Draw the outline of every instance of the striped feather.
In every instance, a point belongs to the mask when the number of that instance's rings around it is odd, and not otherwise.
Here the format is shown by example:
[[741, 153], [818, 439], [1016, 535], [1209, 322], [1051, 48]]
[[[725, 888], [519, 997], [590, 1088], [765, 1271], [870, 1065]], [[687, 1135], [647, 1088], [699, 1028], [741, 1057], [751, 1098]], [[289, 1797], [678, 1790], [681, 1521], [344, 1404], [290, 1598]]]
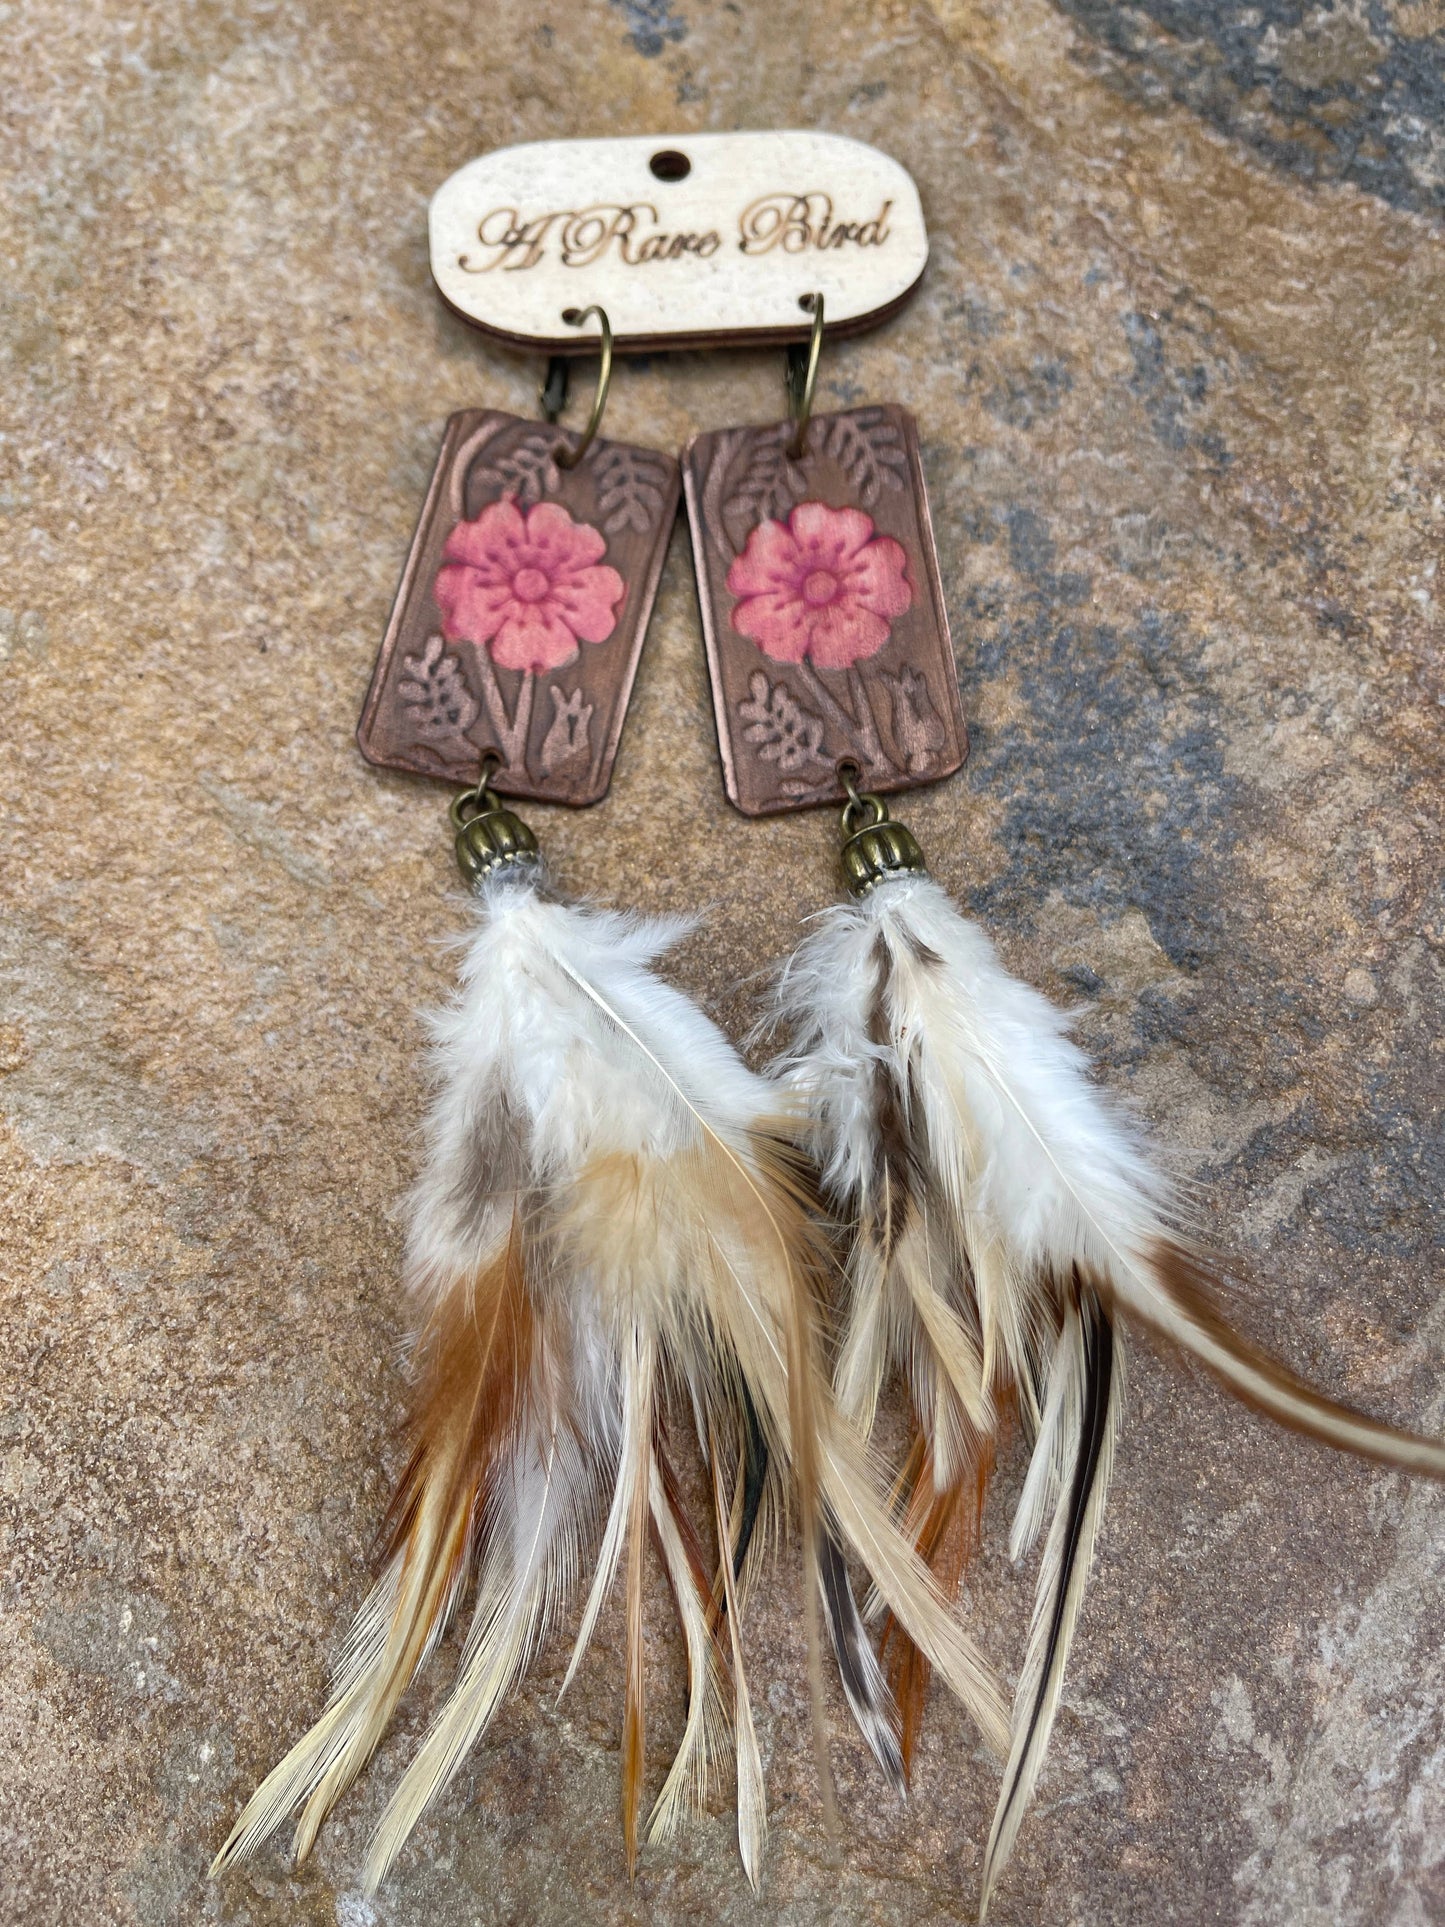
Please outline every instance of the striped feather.
[[1065, 1315], [1070, 1385], [1066, 1393], [1067, 1467], [1041, 1567], [1025, 1659], [1017, 1688], [1013, 1719], [1014, 1737], [984, 1859], [979, 1916], [983, 1920], [998, 1877], [1008, 1859], [1041, 1769], [1061, 1696], [1064, 1673], [1088, 1578], [1110, 1478], [1122, 1393], [1122, 1370], [1108, 1313], [1092, 1292], [1084, 1289]]

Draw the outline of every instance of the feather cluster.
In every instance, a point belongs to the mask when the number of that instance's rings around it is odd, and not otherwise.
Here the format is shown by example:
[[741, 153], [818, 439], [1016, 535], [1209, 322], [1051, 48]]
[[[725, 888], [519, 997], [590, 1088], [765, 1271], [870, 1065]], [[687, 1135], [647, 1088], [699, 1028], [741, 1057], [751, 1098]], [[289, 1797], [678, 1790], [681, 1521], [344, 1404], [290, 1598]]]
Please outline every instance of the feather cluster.
[[[1105, 1504], [1124, 1388], [1121, 1314], [1147, 1325], [1279, 1421], [1381, 1461], [1442, 1478], [1445, 1446], [1395, 1431], [1319, 1394], [1241, 1337], [1219, 1311], [1212, 1267], [1180, 1231], [1174, 1203], [1133, 1128], [1093, 1083], [1061, 1013], [1002, 968], [987, 937], [921, 872], [889, 877], [821, 916], [781, 976], [775, 1015], [792, 1039], [772, 1081], [750, 1072], [717, 1027], [653, 968], [686, 928], [560, 901], [530, 860], [480, 878], [456, 998], [433, 1022], [435, 1087], [424, 1168], [411, 1203], [406, 1269], [418, 1321], [411, 1455], [383, 1526], [380, 1577], [351, 1629], [326, 1710], [254, 1793], [214, 1865], [241, 1860], [294, 1818], [297, 1858], [376, 1749], [402, 1696], [450, 1624], [466, 1618], [457, 1679], [384, 1808], [362, 1877], [374, 1889], [554, 1630], [571, 1639], [566, 1691], [619, 1576], [626, 1596], [621, 1818], [628, 1864], [697, 1805], [724, 1749], [734, 1758], [741, 1860], [756, 1886], [766, 1837], [766, 1799], [745, 1671], [743, 1625], [749, 1548], [785, 1498], [801, 1519], [810, 1674], [825, 1803], [830, 1797], [821, 1725], [820, 1608], [852, 1714], [889, 1779], [905, 1784], [930, 1677], [937, 1670], [1007, 1765], [982, 1870], [983, 1915], [1043, 1765]], [[990, 1670], [951, 1607], [982, 1513], [1003, 1420], [1016, 1412], [1033, 1448], [1009, 1543], [1016, 1560], [1043, 1538], [1036, 1599], [1010, 1720]], [[644, 1820], [646, 1705], [641, 1606], [650, 1545], [667, 1577], [686, 1651], [689, 1708], [681, 1741]], [[816, 1307], [831, 1265], [799, 1139], [849, 1240], [832, 1383], [823, 1375]], [[668, 1400], [692, 1415], [711, 1487], [716, 1553], [688, 1514], [668, 1451]], [[915, 1428], [889, 1502], [868, 1446], [887, 1382], [906, 1380]], [[876, 1652], [853, 1593], [850, 1558], [886, 1621]]]
[[[387, 1518], [381, 1576], [354, 1624], [325, 1712], [254, 1793], [215, 1863], [239, 1861], [295, 1816], [298, 1858], [376, 1748], [400, 1699], [449, 1622], [468, 1614], [457, 1680], [392, 1794], [372, 1840], [363, 1880], [374, 1889], [425, 1810], [455, 1774], [553, 1627], [571, 1638], [570, 1681], [619, 1573], [626, 1597], [622, 1820], [629, 1866], [641, 1836], [666, 1836], [697, 1798], [731, 1727], [741, 1858], [756, 1883], [767, 1824], [762, 1772], [748, 1696], [740, 1620], [743, 1559], [768, 1493], [786, 1480], [802, 1520], [813, 1675], [817, 1678], [816, 1602], [822, 1601], [850, 1700], [879, 1758], [900, 1770], [892, 1704], [854, 1601], [844, 1553], [851, 1555], [910, 1641], [951, 1684], [995, 1749], [1007, 1746], [1007, 1715], [991, 1673], [959, 1626], [876, 1483], [858, 1436], [838, 1418], [818, 1363], [813, 1304], [822, 1254], [792, 1153], [778, 1132], [778, 1088], [749, 1071], [718, 1029], [652, 967], [685, 928], [560, 902], [531, 863], [499, 869], [479, 886], [456, 999], [434, 1022], [435, 1095], [423, 1174], [413, 1197], [405, 1269], [420, 1321], [411, 1457]], [[684, 1736], [644, 1823], [645, 1701], [642, 1631], [644, 1569], [650, 1541], [659, 1548], [685, 1642], [690, 1696]], [[681, 1500], [663, 1424], [665, 1387], [694, 1415], [712, 1483], [720, 1556], [710, 1560]]]
[[[1445, 1476], [1445, 1446], [1393, 1430], [1317, 1393], [1234, 1331], [1217, 1307], [1213, 1269], [1180, 1233], [1167, 1189], [1130, 1125], [1095, 1085], [1058, 1009], [1002, 969], [990, 941], [925, 873], [881, 879], [859, 899], [825, 911], [781, 975], [777, 1013], [792, 1039], [778, 1072], [807, 1108], [809, 1144], [851, 1241], [834, 1388], [843, 1414], [869, 1433], [886, 1379], [902, 1373], [916, 1420], [912, 1452], [901, 1474], [910, 1536], [945, 1584], [954, 1583], [977, 1527], [1002, 1415], [1016, 1408], [1033, 1450], [1010, 1541], [1018, 1560], [1045, 1534], [1034, 1612], [1015, 1698], [1010, 1752], [983, 1867], [982, 1910], [1009, 1855], [1046, 1752], [1108, 1489], [1124, 1381], [1120, 1313], [1147, 1325], [1269, 1415], [1334, 1445], [1433, 1477]], [[888, 1627], [905, 1759], [912, 1750], [930, 1668], [905, 1628]]]

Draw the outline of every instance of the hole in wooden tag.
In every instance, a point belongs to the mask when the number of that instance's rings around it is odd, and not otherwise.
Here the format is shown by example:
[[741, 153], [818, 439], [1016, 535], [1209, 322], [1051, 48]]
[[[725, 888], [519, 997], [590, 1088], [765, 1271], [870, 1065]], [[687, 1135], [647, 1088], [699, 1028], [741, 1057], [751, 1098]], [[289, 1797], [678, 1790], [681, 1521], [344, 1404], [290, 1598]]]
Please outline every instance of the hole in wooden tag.
[[649, 163], [650, 172], [660, 181], [675, 182], [685, 179], [691, 172], [692, 165], [687, 155], [675, 149], [664, 149], [653, 154]]

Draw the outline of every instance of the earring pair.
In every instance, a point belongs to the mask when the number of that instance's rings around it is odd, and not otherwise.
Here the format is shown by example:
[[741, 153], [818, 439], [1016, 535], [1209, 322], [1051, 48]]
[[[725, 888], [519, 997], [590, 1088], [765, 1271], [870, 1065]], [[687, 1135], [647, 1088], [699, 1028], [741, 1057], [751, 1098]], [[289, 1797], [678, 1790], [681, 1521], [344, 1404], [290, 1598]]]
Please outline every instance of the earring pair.
[[[433, 1021], [433, 1097], [423, 1171], [412, 1197], [404, 1268], [418, 1317], [411, 1456], [384, 1525], [382, 1575], [356, 1620], [327, 1710], [253, 1795], [216, 1863], [241, 1859], [295, 1814], [297, 1858], [371, 1754], [425, 1655], [460, 1609], [471, 1609], [457, 1682], [382, 1814], [363, 1877], [374, 1888], [429, 1803], [456, 1772], [554, 1623], [573, 1639], [563, 1690], [580, 1664], [619, 1572], [625, 1601], [622, 1824], [629, 1868], [643, 1833], [646, 1709], [641, 1602], [650, 1543], [669, 1580], [687, 1654], [689, 1697], [685, 1733], [645, 1823], [648, 1838], [664, 1837], [698, 1796], [729, 1725], [737, 1780], [740, 1855], [758, 1881], [767, 1814], [740, 1624], [751, 1548], [786, 1503], [800, 1519], [809, 1668], [819, 1735], [824, 1617], [854, 1715], [895, 1780], [902, 1773], [891, 1703], [852, 1588], [848, 1558], [999, 1748], [1007, 1725], [996, 1682], [900, 1529], [859, 1438], [838, 1416], [824, 1372], [816, 1308], [831, 1264], [801, 1160], [779, 1123], [780, 1089], [749, 1070], [719, 1029], [653, 967], [686, 926], [567, 902], [545, 878], [535, 836], [501, 793], [584, 803], [604, 790], [678, 492], [677, 468], [657, 453], [594, 440], [610, 376], [610, 331], [599, 313], [603, 350], [598, 392], [583, 436], [486, 412], [451, 419], [360, 731], [368, 755], [444, 771], [482, 748], [481, 777], [452, 804], [457, 859], [475, 905], [457, 996]], [[692, 1417], [711, 1489], [716, 1558], [686, 1504], [669, 1435], [669, 1396]], [[783, 458], [801, 475], [803, 417]]]
[[[688, 1657], [688, 1721], [646, 1827], [662, 1838], [688, 1810], [731, 1726], [742, 1862], [757, 1884], [767, 1810], [741, 1636], [750, 1549], [788, 1495], [798, 1504], [815, 1720], [825, 1622], [854, 1716], [890, 1776], [906, 1775], [930, 1670], [939, 1671], [1007, 1765], [983, 1869], [985, 1907], [1042, 1766], [1103, 1509], [1122, 1397], [1121, 1316], [1143, 1322], [1279, 1420], [1386, 1463], [1445, 1476], [1445, 1451], [1327, 1400], [1241, 1338], [1217, 1309], [1216, 1276], [1132, 1126], [1107, 1104], [1054, 1007], [1003, 970], [986, 935], [954, 906], [883, 796], [957, 768], [965, 747], [915, 432], [901, 409], [810, 414], [824, 322], [819, 301], [787, 422], [696, 437], [682, 459], [728, 793], [748, 813], [839, 802], [846, 901], [824, 913], [780, 975], [775, 1014], [791, 1040], [770, 1081], [750, 1072], [720, 1030], [653, 968], [686, 926], [568, 903], [544, 878], [535, 837], [502, 795], [584, 803], [604, 793], [679, 491], [678, 468], [659, 453], [596, 441], [612, 358], [604, 315], [600, 386], [584, 436], [487, 412], [452, 418], [362, 721], [371, 759], [448, 777], [482, 770], [453, 806], [456, 853], [475, 903], [458, 996], [433, 1022], [434, 1095], [404, 1261], [419, 1324], [412, 1456], [384, 1525], [382, 1576], [356, 1621], [325, 1713], [253, 1795], [216, 1863], [242, 1858], [298, 1810], [297, 1857], [375, 1748], [401, 1695], [452, 1618], [470, 1609], [457, 1681], [382, 1815], [364, 1877], [374, 1887], [555, 1626], [571, 1634], [570, 1682], [620, 1570], [625, 1600], [622, 1823], [630, 1868], [641, 1840], [646, 1717], [641, 1599], [650, 1543], [668, 1576]], [[1010, 1721], [989, 1667], [948, 1608], [1010, 1410], [1033, 1446], [1010, 1545], [1017, 1558], [1045, 1533], [1035, 1609]], [[867, 1452], [885, 1384], [897, 1374], [909, 1391], [912, 1441], [886, 1493]], [[688, 1510], [669, 1432], [669, 1404], [691, 1415], [706, 1472], [717, 1554]], [[851, 1590], [850, 1557], [885, 1613], [886, 1679]], [[835, 1366], [825, 1374], [818, 1303], [840, 1295]], [[832, 1209], [836, 1243], [812, 1203], [814, 1171]]]

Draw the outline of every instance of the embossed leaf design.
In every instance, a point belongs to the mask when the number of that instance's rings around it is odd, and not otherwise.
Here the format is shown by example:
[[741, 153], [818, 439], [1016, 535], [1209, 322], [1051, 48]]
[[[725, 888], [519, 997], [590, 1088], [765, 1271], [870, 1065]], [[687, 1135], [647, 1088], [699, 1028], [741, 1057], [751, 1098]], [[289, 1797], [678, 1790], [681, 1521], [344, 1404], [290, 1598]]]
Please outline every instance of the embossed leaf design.
[[404, 657], [404, 675], [397, 686], [404, 713], [413, 728], [416, 740], [440, 751], [448, 761], [465, 761], [476, 753], [465, 734], [478, 716], [478, 705], [469, 690], [457, 656], [445, 650], [443, 637], [435, 634], [428, 639], [422, 655]]
[[595, 705], [584, 703], [581, 685], [566, 696], [555, 682], [548, 687], [554, 713], [540, 750], [540, 760], [544, 773], [551, 775], [556, 769], [587, 754], [590, 744], [590, 725]]
[[914, 773], [927, 769], [934, 753], [942, 747], [945, 739], [945, 727], [932, 704], [926, 677], [911, 667], [906, 667], [896, 676], [884, 676], [883, 680], [891, 699], [891, 721], [895, 744], [904, 757], [908, 771]]
[[866, 409], [843, 414], [819, 425], [819, 449], [843, 468], [857, 494], [859, 505], [871, 508], [885, 489], [896, 490], [904, 488], [907, 475], [907, 456], [900, 429], [879, 411]]
[[801, 706], [783, 682], [772, 684], [760, 670], [749, 678], [750, 699], [738, 704], [738, 714], [745, 724], [743, 739], [757, 746], [760, 761], [776, 763], [782, 772], [792, 772], [812, 761], [826, 766], [829, 760], [822, 752], [824, 725], [822, 719]]
[[594, 458], [598, 491], [598, 512], [604, 530], [610, 535], [628, 529], [644, 535], [658, 519], [667, 493], [668, 469], [664, 460], [649, 451], [614, 443], [599, 451]]
[[545, 496], [555, 494], [560, 486], [560, 474], [555, 459], [556, 439], [555, 435], [531, 434], [522, 439], [492, 462], [477, 471], [477, 480], [485, 488], [512, 495], [524, 508], [534, 505]]
[[783, 519], [807, 492], [807, 478], [800, 466], [789, 458], [785, 438], [791, 431], [781, 428], [776, 438], [754, 440], [741, 480], [726, 500], [723, 510], [724, 520], [735, 550], [741, 549], [752, 529], [765, 520]]

